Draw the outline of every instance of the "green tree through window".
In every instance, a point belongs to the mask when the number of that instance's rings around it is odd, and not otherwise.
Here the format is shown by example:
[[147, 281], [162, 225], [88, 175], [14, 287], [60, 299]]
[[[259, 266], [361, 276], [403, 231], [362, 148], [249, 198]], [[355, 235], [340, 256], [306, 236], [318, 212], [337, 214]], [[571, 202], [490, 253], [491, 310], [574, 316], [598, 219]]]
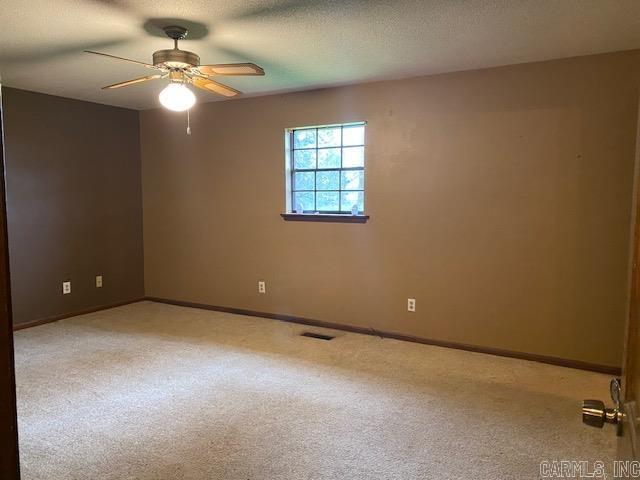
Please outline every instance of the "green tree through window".
[[364, 199], [365, 123], [347, 124], [293, 129], [288, 131], [291, 157], [291, 211], [299, 213], [328, 213], [339, 214], [350, 213], [356, 209], [359, 214], [364, 214]]

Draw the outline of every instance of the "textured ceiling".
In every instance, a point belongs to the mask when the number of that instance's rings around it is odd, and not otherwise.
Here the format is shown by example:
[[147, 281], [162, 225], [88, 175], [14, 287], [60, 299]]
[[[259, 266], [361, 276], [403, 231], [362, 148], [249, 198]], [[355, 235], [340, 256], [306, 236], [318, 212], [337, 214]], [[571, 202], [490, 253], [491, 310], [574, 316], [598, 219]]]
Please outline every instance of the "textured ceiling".
[[[158, 107], [157, 95], [166, 82], [157, 81], [113, 91], [101, 91], [101, 86], [148, 74], [144, 68], [82, 53], [83, 49], [93, 49], [150, 63], [152, 51], [171, 47], [171, 41], [160, 36], [156, 25], [184, 20], [180, 23], [192, 26], [192, 34], [180, 47], [200, 54], [203, 64], [252, 61], [266, 69], [266, 77], [224, 78], [228, 84], [251, 95], [381, 79], [437, 73], [640, 48], [640, 0], [217, 0], [132, 0], [0, 0], [0, 73], [4, 85], [62, 96], [139, 109]], [[197, 93], [200, 101], [219, 100], [214, 95]]]

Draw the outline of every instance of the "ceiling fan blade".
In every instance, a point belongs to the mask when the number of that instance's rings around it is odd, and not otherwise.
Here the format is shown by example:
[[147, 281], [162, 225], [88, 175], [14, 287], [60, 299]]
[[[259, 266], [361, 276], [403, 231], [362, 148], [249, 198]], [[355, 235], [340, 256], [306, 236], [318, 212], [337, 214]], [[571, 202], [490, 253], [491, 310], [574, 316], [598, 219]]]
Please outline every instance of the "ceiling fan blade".
[[113, 59], [120, 60], [132, 63], [138, 64], [147, 68], [153, 69], [157, 69], [158, 68], [153, 65], [149, 64], [130, 59], [125, 58], [112, 55], [104, 53], [86, 50], [85, 49], [85, 53], [89, 53], [107, 57]]
[[114, 84], [107, 86], [101, 88], [103, 89], [115, 89], [148, 81], [160, 78], [163, 76], [160, 74], [155, 75], [151, 75], [130, 80]]
[[264, 70], [260, 67], [252, 63], [236, 63], [232, 64], [223, 64], [201, 65], [196, 68], [202, 73], [206, 75], [225, 75], [232, 76], [230, 75], [245, 76], [261, 76], [265, 74]]
[[197, 87], [208, 91], [212, 93], [216, 93], [222, 95], [226, 97], [232, 97], [237, 95], [243, 93], [233, 88], [217, 82], [211, 80], [198, 77], [192, 77], [192, 83]]

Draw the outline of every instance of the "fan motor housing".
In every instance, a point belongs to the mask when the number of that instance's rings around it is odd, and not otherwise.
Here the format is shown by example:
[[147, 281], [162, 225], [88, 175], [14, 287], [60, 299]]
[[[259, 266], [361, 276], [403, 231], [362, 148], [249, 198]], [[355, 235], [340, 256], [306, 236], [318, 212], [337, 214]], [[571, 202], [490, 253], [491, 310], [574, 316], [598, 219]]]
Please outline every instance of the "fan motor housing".
[[200, 59], [198, 55], [192, 52], [176, 49], [167, 49], [165, 50], [160, 50], [153, 53], [153, 64], [157, 67], [178, 68], [187, 68], [197, 66], [200, 64]]

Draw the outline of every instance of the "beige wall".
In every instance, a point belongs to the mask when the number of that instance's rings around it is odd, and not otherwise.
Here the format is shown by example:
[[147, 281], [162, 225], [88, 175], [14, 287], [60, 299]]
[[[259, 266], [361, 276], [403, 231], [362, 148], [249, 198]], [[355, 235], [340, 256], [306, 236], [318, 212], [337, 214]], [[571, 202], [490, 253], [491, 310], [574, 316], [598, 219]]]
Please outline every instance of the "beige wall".
[[[142, 202], [138, 112], [124, 109], [3, 87], [8, 227], [14, 324], [25, 323], [136, 299], [144, 295], [142, 240]], [[62, 282], [68, 279], [72, 281], [72, 294], [62, 295]], [[95, 277], [98, 273], [103, 275], [103, 288], [95, 288]]]
[[[300, 316], [436, 339], [526, 352], [609, 365], [620, 365], [623, 329], [640, 55], [638, 51], [476, 71], [199, 105], [192, 111], [192, 137], [184, 136], [185, 115], [156, 110], [141, 113], [141, 145], [143, 168], [145, 276], [147, 295], [171, 299]], [[345, 122], [367, 120], [366, 210], [372, 219], [365, 225], [286, 222], [279, 217], [285, 205], [283, 131], [287, 127]], [[406, 312], [406, 297], [417, 298], [417, 313]], [[267, 280], [267, 295], [257, 294], [257, 279]]]

